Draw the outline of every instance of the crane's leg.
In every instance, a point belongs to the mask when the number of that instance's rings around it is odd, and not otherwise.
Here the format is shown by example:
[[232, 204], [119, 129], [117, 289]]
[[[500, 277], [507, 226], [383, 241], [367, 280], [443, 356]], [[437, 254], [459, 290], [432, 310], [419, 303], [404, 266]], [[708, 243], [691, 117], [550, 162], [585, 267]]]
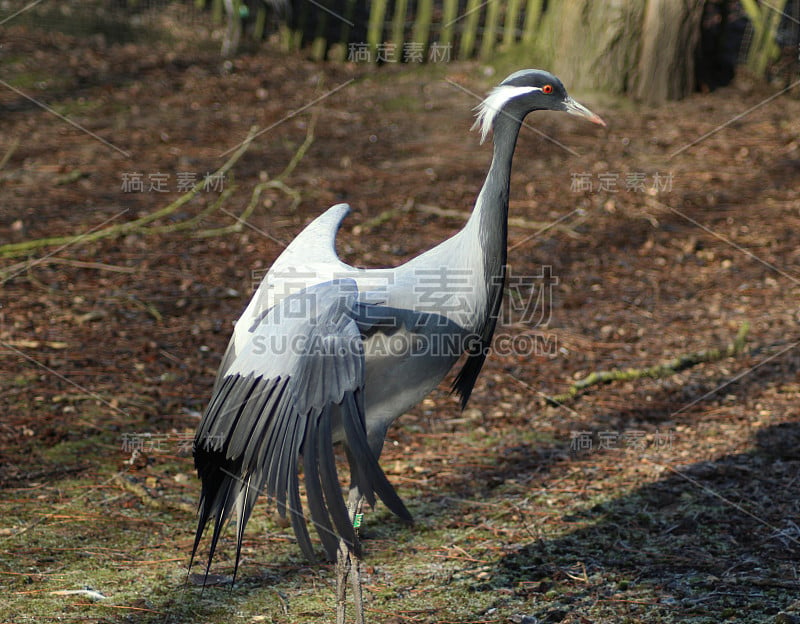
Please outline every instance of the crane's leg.
[[[356, 615], [356, 624], [365, 624], [364, 608], [363, 601], [362, 584], [360, 572], [360, 560], [358, 555], [351, 549], [348, 555], [351, 563], [351, 580], [353, 588], [353, 596]], [[357, 529], [360, 524], [361, 513], [363, 502], [363, 497], [356, 490], [357, 496], [353, 502], [348, 501], [348, 507], [351, 519]], [[351, 498], [353, 493], [351, 491]], [[356, 535], [358, 536], [357, 530]]]
[[[347, 581], [349, 576], [352, 584], [353, 598], [356, 614], [356, 624], [365, 624], [362, 589], [360, 571], [359, 559], [352, 548], [342, 539], [339, 543], [336, 566], [337, 584], [337, 615], [336, 620], [337, 624], [345, 624], [346, 618], [346, 605]], [[347, 506], [351, 522], [356, 523], [356, 518], [360, 518], [363, 499], [357, 487], [352, 487], [349, 494]]]

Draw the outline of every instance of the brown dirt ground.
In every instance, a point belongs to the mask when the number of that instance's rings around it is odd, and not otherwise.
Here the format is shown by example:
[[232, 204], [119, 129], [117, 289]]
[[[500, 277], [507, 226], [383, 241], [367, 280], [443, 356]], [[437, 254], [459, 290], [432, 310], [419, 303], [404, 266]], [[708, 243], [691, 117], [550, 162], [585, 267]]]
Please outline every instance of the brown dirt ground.
[[[495, 540], [429, 547], [495, 602], [469, 616], [448, 605], [453, 621], [522, 621], [524, 612], [545, 621], [772, 621], [799, 616], [800, 503], [798, 298], [800, 290], [800, 104], [795, 91], [763, 103], [776, 90], [744, 77], [731, 87], [652, 110], [590, 94], [577, 94], [608, 121], [607, 131], [554, 113], [532, 115], [518, 142], [512, 184], [509, 262], [515, 275], [533, 276], [549, 265], [558, 280], [545, 324], [501, 327], [507, 334], [533, 336], [556, 353], [499, 353], [490, 357], [464, 415], [444, 385], [391, 430], [382, 463], [425, 526], [456, 531], [481, 525]], [[252, 126], [270, 127], [235, 164], [224, 206], [187, 231], [139, 231], [98, 241], [42, 249], [4, 260], [0, 312], [0, 503], [4, 540], [0, 584], [17, 597], [36, 587], [55, 552], [30, 549], [29, 536], [57, 521], [52, 517], [16, 536], [38, 518], [36, 506], [66, 504], [76, 490], [58, 490], [61, 479], [101, 479], [124, 466], [131, 477], [176, 500], [195, 504], [196, 481], [167, 478], [163, 462], [188, 475], [192, 464], [187, 453], [147, 453], [130, 467], [120, 441], [125, 433], [149, 432], [176, 439], [190, 435], [209, 396], [213, 376], [234, 320], [252, 291], [253, 274], [264, 270], [304, 224], [334, 202], [346, 201], [354, 208], [337, 240], [342, 258], [360, 266], [391, 266], [414, 256], [455, 232], [463, 220], [431, 213], [430, 207], [468, 212], [488, 166], [491, 151], [468, 132], [475, 100], [447, 81], [482, 94], [503, 76], [473, 62], [419, 67], [320, 64], [267, 47], [223, 65], [211, 44], [150, 42], [121, 44], [10, 25], [2, 33], [3, 79], [130, 155], [126, 156], [4, 86], [0, 86], [0, 241], [7, 243], [87, 232], [142, 217], [176, 199], [177, 172], [213, 172]], [[648, 366], [730, 342], [744, 322], [751, 325], [745, 352], [669, 376], [595, 386], [567, 406], [550, 406], [544, 400], [595, 370]], [[258, 182], [280, 173], [303, 140], [313, 111], [318, 117], [313, 145], [285, 182], [303, 198], [295, 210], [285, 192], [268, 188], [242, 231], [198, 239], [198, 230], [232, 225]], [[438, 621], [441, 616], [402, 606], [403, 596], [378, 598], [393, 582], [372, 569], [372, 618], [378, 621]], [[193, 529], [191, 514], [183, 513], [165, 549], [184, 567]], [[122, 192], [124, 175], [169, 173], [168, 192]], [[220, 196], [209, 190], [157, 225], [172, 225], [197, 214]], [[406, 530], [391, 522], [367, 544], [376, 559]], [[263, 567], [271, 561], [264, 535], [253, 535], [248, 556]], [[116, 515], [105, 505], [87, 502], [82, 511], [101, 522]], [[570, 446], [575, 432], [591, 432], [593, 448], [576, 454]], [[295, 117], [285, 116], [352, 78], [354, 82]], [[129, 508], [145, 504], [130, 491], [103, 482]], [[622, 437], [641, 430], [648, 448], [630, 449]], [[607, 433], [618, 433], [617, 448], [597, 448]], [[574, 190], [577, 174], [588, 174], [592, 190]], [[617, 189], [598, 188], [605, 173], [617, 177]], [[634, 174], [643, 174], [645, 189], [625, 189]], [[117, 622], [115, 612], [96, 619]]]

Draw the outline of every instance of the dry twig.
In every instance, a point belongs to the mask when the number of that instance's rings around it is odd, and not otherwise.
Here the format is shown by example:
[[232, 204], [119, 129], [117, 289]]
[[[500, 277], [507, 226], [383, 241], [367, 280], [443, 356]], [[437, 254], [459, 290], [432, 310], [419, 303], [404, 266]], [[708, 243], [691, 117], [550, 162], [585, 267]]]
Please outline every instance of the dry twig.
[[735, 339], [724, 348], [714, 348], [679, 356], [665, 363], [644, 368], [616, 369], [608, 371], [597, 371], [571, 385], [567, 392], [558, 395], [547, 397], [548, 403], [556, 406], [572, 401], [584, 390], [595, 385], [609, 383], [613, 381], [627, 381], [645, 378], [651, 378], [655, 379], [668, 377], [700, 363], [713, 362], [742, 353], [744, 349], [749, 328], [749, 323], [745, 322], [740, 329]]
[[[9, 258], [23, 256], [37, 249], [55, 246], [72, 246], [93, 242], [101, 239], [138, 232], [163, 234], [192, 228], [199, 222], [220, 209], [232, 193], [235, 187], [226, 188], [214, 202], [198, 214], [186, 220], [167, 225], [149, 225], [171, 215], [194, 198], [203, 188], [206, 183], [204, 179], [198, 182], [188, 191], [166, 206], [149, 214], [129, 222], [117, 224], [83, 234], [43, 238], [4, 245], [0, 245], [0, 257]], [[200, 237], [216, 236], [241, 230], [243, 221], [249, 217], [257, 206], [262, 192], [269, 188], [280, 190], [292, 199], [291, 210], [295, 209], [302, 199], [299, 192], [286, 184], [285, 180], [291, 174], [307, 152], [313, 142], [317, 114], [313, 114], [307, 128], [306, 137], [284, 170], [276, 177], [259, 184], [254, 188], [249, 202], [234, 224], [226, 227], [201, 230], [194, 235]], [[217, 177], [225, 176], [247, 150], [258, 133], [258, 128], [252, 127], [246, 139], [221, 167], [212, 176]], [[20, 265], [16, 265], [4, 273], [16, 271]]]

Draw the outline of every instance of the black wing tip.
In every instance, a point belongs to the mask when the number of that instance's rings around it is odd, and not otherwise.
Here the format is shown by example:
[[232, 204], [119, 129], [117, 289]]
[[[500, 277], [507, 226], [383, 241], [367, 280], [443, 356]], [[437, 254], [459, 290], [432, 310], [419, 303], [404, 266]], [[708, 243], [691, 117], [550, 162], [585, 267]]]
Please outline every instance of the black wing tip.
[[451, 386], [451, 392], [456, 393], [460, 398], [461, 408], [463, 411], [466, 407], [478, 377], [481, 371], [486, 358], [486, 353], [483, 349], [481, 352], [469, 355], [467, 360], [457, 375]]
[[[195, 456], [195, 464], [202, 486], [198, 509], [198, 521], [189, 564], [190, 573], [208, 525], [213, 522], [213, 529], [205, 567], [204, 588], [206, 583], [221, 534], [229, 519], [231, 512], [236, 506], [236, 500], [239, 496], [242, 479], [235, 477], [238, 468], [226, 458], [224, 452], [209, 449], [206, 445], [197, 444], [197, 439], [194, 450]], [[238, 570], [242, 544], [242, 531], [237, 531], [236, 561], [233, 576], [234, 582]]]

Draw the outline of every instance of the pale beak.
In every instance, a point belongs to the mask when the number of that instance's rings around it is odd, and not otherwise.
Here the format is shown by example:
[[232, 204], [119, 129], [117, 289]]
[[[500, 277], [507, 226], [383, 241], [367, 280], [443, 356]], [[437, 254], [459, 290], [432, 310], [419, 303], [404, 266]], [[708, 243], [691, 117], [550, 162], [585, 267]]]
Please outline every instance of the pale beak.
[[565, 111], [573, 115], [583, 117], [592, 122], [605, 127], [606, 125], [604, 121], [597, 115], [570, 97], [567, 97], [564, 101]]

